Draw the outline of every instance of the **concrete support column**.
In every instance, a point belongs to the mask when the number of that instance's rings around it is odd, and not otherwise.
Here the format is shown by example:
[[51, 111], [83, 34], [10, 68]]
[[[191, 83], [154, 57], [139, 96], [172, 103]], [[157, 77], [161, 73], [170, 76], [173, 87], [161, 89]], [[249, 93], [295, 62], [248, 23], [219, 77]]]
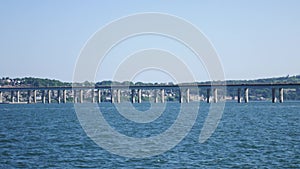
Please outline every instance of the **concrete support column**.
[[164, 89], [161, 89], [161, 102], [164, 103], [165, 101], [165, 93]]
[[114, 103], [114, 91], [115, 90], [111, 89], [111, 103]]
[[207, 90], [207, 103], [210, 103], [210, 97], [211, 89], [209, 87]]
[[158, 103], [158, 92], [155, 88], [154, 94], [154, 98], [155, 96], [154, 101], [156, 103]]
[[241, 103], [241, 90], [242, 89], [238, 88], [237, 95], [237, 102], [240, 103]]
[[98, 93], [97, 96], [97, 102], [100, 103], [101, 101], [101, 90], [99, 88], [97, 92]]
[[[16, 98], [17, 100], [16, 101], [18, 103], [20, 102], [20, 91], [15, 92], [17, 93], [17, 98]], [[31, 94], [29, 93], [29, 94]], [[30, 96], [30, 95], [29, 96]]]
[[283, 94], [283, 88], [279, 88], [279, 102], [282, 103], [284, 99], [283, 96], [284, 92]]
[[91, 99], [92, 103], [95, 103], [95, 93], [94, 89], [91, 89], [91, 93], [92, 101]]
[[80, 93], [79, 99], [79, 103], [83, 103], [83, 90], [78, 91], [80, 92], [79, 95]]
[[36, 90], [33, 90], [33, 103], [37, 103], [36, 96]]
[[183, 91], [181, 90], [179, 90], [179, 103], [183, 103]]
[[57, 101], [59, 105], [61, 102], [61, 91], [59, 90], [57, 90]]
[[0, 92], [0, 103], [4, 102], [3, 101], [3, 95], [1, 90]]
[[186, 102], [189, 103], [190, 101], [190, 89], [186, 89]]
[[141, 89], [138, 89], [138, 103], [141, 103], [142, 101], [142, 93]]
[[67, 101], [66, 94], [66, 90], [64, 88], [63, 93], [63, 103], [66, 103]]
[[78, 100], [77, 95], [77, 91], [75, 90], [73, 90], [73, 102], [76, 103], [77, 103]]
[[249, 101], [249, 90], [250, 89], [246, 88], [244, 90], [244, 99], [245, 103], [248, 103]]
[[44, 89], [42, 92], [42, 103], [45, 104], [46, 102], [46, 94]]
[[276, 101], [276, 89], [274, 88], [272, 88], [272, 103], [275, 103]]
[[117, 89], [117, 103], [120, 103], [121, 101], [121, 90], [119, 89]]
[[11, 102], [14, 103], [14, 91], [11, 91]]
[[14, 91], [11, 91], [11, 102], [14, 103]]
[[214, 97], [214, 103], [217, 103], [218, 102], [218, 98], [217, 89], [215, 88], [213, 89]]
[[[32, 100], [31, 100], [31, 91], [30, 90], [27, 91], [27, 97], [28, 97], [27, 102], [28, 104], [31, 103]], [[17, 95], [19, 94], [17, 93]], [[18, 101], [18, 102], [20, 102]], [[17, 96], [18, 97], [18, 96]], [[17, 99], [18, 100], [18, 99]]]
[[131, 102], [134, 103], [135, 103], [135, 89], [132, 89], [131, 92]]
[[51, 90], [48, 90], [48, 103], [51, 103]]

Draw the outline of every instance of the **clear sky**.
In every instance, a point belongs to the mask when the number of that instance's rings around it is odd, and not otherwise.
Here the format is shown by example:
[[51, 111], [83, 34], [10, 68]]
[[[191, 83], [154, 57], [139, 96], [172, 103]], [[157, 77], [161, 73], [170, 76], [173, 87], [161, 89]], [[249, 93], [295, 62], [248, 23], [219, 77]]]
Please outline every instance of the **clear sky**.
[[[0, 77], [23, 77], [27, 76], [56, 79], [64, 81], [71, 81], [76, 60], [81, 49], [91, 35], [108, 23], [121, 17], [137, 13], [148, 12], [161, 12], [178, 16], [190, 22], [200, 29], [208, 38], [217, 50], [224, 69], [226, 79], [253, 79], [267, 77], [294, 75], [300, 74], [300, 0], [228, 0], [224, 1], [206, 0], [185, 1], [173, 0], [151, 0], [147, 1], [131, 0], [124, 1], [76, 0], [28, 0], [24, 1], [16, 0], [1, 0], [0, 5]], [[119, 60], [121, 55], [126, 54], [126, 48], [131, 51], [149, 47], [154, 47], [166, 48], [177, 53], [182, 60], [186, 60], [187, 64], [195, 69], [200, 66], [189, 59], [185, 54], [185, 49], [171, 40], [160, 37], [147, 37], [141, 38], [137, 37], [126, 42], [107, 56], [108, 60]], [[169, 81], [168, 76], [149, 71], [135, 80], [152, 81]], [[98, 72], [97, 81], [109, 79], [115, 67], [108, 64], [103, 65], [102, 70]], [[200, 72], [197, 81], [208, 80]], [[199, 67], [199, 72], [206, 71]], [[111, 64], [116, 66], [117, 62]], [[111, 66], [110, 70], [107, 65]]]

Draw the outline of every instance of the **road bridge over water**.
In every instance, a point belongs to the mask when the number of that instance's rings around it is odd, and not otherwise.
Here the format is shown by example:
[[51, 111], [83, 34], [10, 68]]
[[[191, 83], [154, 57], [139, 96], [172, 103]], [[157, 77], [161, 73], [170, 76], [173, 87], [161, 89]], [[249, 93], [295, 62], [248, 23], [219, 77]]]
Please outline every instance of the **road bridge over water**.
[[[142, 91], [152, 91], [153, 95], [151, 96], [154, 102], [165, 102], [166, 90], [178, 91], [178, 101], [181, 103], [186, 102], [190, 102], [190, 90], [196, 89], [199, 90], [206, 90], [206, 95], [205, 99], [207, 103], [213, 102], [215, 103], [219, 101], [218, 90], [223, 91], [221, 90], [232, 88], [237, 90], [237, 102], [241, 103], [243, 99], [245, 103], [249, 102], [249, 90], [253, 90], [263, 88], [270, 88], [272, 92], [272, 101], [274, 104], [277, 100], [276, 92], [278, 89], [279, 93], [278, 99], [281, 104], [284, 100], [284, 89], [291, 89], [300, 88], [300, 83], [273, 83], [239, 84], [212, 83], [214, 84], [191, 84], [169, 85], [133, 85], [129, 86], [123, 85], [114, 85], [92, 86], [74, 86], [46, 87], [0, 87], [0, 103], [51, 103], [53, 100], [57, 103], [66, 103], [70, 100], [75, 103], [83, 103], [88, 101], [94, 103], [99, 103], [103, 101], [101, 94], [104, 92], [110, 96], [109, 101], [113, 103], [120, 103], [122, 94], [125, 90], [130, 96], [130, 101], [134, 103], [136, 102], [141, 103], [142, 101]], [[21, 93], [23, 101], [20, 101]], [[6, 94], [6, 98], [4, 100], [4, 94]]]

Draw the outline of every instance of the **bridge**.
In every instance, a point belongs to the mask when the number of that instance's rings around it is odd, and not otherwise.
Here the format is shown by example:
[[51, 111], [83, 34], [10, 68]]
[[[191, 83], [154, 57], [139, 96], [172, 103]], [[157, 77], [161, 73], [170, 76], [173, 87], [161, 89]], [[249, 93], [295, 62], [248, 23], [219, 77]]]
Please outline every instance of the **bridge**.
[[[218, 94], [218, 90], [222, 91], [223, 89], [233, 88], [237, 90], [237, 103], [242, 103], [242, 97], [245, 103], [249, 103], [249, 90], [253, 90], [261, 88], [272, 88], [272, 102], [274, 103], [277, 101], [276, 90], [279, 90], [279, 101], [281, 104], [284, 100], [284, 89], [300, 88], [300, 83], [273, 83], [239, 84], [227, 84], [219, 82], [221, 83], [203, 84], [195, 84], [163, 85], [132, 85], [128, 86], [124, 85], [114, 85], [92, 86], [71, 86], [49, 87], [0, 87], [0, 103], [51, 103], [53, 100], [58, 103], [66, 103], [70, 100], [75, 103], [83, 103], [88, 101], [94, 103], [99, 103], [103, 101], [102, 94], [104, 93], [110, 96], [109, 101], [113, 103], [120, 103], [122, 94], [123, 93], [130, 95], [130, 101], [133, 103], [142, 103], [142, 91], [152, 91], [153, 95], [148, 93], [149, 98], [153, 98], [153, 101], [157, 103], [160, 102], [164, 103], [166, 94], [165, 93], [166, 90], [170, 90], [178, 92], [178, 99], [180, 103], [186, 102], [190, 102], [190, 90], [196, 89], [199, 90], [206, 90], [206, 94], [205, 101], [208, 103], [212, 102], [214, 103], [218, 102], [220, 97]], [[19, 101], [22, 96], [23, 102]], [[25, 101], [24, 100], [24, 95], [26, 96]]]

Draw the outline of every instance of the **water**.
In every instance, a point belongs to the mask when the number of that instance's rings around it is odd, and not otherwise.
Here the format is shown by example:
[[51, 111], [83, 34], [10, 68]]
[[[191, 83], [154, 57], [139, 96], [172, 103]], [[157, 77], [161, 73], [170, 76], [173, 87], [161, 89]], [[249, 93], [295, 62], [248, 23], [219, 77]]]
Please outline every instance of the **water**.
[[[210, 104], [202, 103], [197, 120], [189, 134], [175, 147], [163, 154], [143, 159], [127, 158], [112, 154], [98, 146], [85, 134], [78, 121], [72, 104], [50, 104], [12, 105], [0, 105], [0, 168], [275, 168], [300, 168], [300, 102], [286, 102], [282, 104], [274, 104], [267, 102], [254, 102], [247, 104], [228, 103], [226, 105], [223, 116], [216, 131], [203, 145], [198, 142], [199, 134]], [[109, 103], [101, 103], [100, 107], [109, 123], [118, 131], [131, 137], [145, 137], [156, 135], [170, 127], [177, 117], [179, 103], [168, 103], [167, 108], [163, 115], [154, 122], [149, 124], [138, 125], [122, 118]], [[149, 104], [135, 104], [138, 109], [147, 109]]]

